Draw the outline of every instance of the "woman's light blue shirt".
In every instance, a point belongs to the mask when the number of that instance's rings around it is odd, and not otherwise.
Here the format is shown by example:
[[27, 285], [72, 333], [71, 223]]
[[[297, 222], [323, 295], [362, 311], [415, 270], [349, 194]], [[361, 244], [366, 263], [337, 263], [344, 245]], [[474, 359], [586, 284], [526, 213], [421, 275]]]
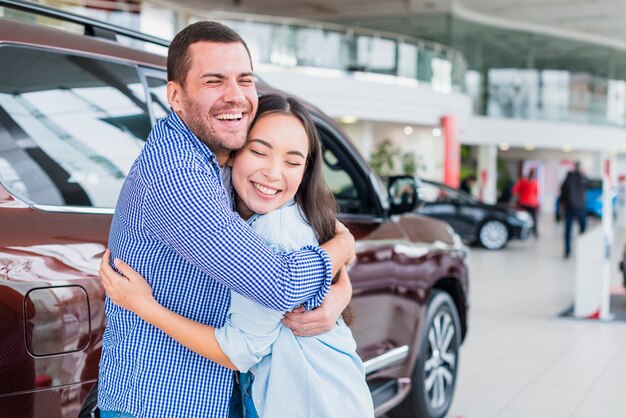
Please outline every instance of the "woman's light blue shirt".
[[[215, 330], [215, 336], [221, 348], [240, 371], [254, 373], [252, 394], [259, 417], [318, 418], [365, 418], [374, 416], [372, 400], [365, 379], [363, 363], [356, 353], [356, 343], [350, 330], [341, 318], [330, 332], [314, 337], [298, 337], [280, 323], [284, 313], [267, 308], [231, 291], [231, 304], [224, 327]], [[292, 201], [281, 208], [264, 215], [255, 215], [249, 221], [253, 229], [277, 251], [290, 251], [308, 245], [318, 245], [313, 229], [305, 220], [297, 204]]]

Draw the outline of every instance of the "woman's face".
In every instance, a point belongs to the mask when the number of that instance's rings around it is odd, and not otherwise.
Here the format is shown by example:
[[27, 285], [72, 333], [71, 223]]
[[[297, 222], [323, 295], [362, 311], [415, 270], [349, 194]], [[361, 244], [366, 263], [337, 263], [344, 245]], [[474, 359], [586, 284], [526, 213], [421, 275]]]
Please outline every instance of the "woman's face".
[[237, 205], [237, 211], [243, 219], [247, 219], [255, 213], [264, 214], [279, 208], [293, 198], [302, 180], [309, 148], [307, 135], [301, 122], [296, 117], [289, 115], [268, 115], [260, 118], [249, 132], [247, 141], [243, 148], [236, 153], [231, 161], [232, 169], [232, 182], [236, 193]]

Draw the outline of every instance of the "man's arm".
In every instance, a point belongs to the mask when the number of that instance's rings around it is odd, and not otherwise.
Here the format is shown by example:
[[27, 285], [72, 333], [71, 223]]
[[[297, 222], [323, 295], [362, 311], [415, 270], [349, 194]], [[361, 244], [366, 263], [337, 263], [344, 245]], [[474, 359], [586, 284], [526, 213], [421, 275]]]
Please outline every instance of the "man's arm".
[[292, 312], [287, 312], [283, 320], [283, 324], [292, 330], [295, 336], [313, 336], [329, 332], [336, 324], [336, 322], [351, 300], [352, 292], [352, 286], [345, 266], [343, 266], [339, 273], [339, 279], [332, 285], [328, 294], [321, 305], [314, 310], [308, 311], [301, 306]]
[[254, 233], [250, 227], [231, 211], [223, 192], [220, 179], [212, 177], [207, 171], [192, 167], [176, 167], [161, 172], [153, 178], [144, 200], [144, 219], [146, 230], [189, 262], [233, 290], [267, 307], [284, 311], [312, 298], [321, 300], [328, 292], [332, 275], [354, 255], [354, 239], [347, 230], [339, 232], [334, 239], [325, 244], [326, 248], [310, 247], [290, 253], [276, 254]]

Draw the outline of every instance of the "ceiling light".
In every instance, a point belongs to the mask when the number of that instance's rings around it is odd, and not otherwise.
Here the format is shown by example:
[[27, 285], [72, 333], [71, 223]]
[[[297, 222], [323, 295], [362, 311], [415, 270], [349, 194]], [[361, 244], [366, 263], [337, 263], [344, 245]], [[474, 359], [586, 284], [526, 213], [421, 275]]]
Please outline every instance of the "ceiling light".
[[562, 147], [562, 151], [566, 153], [568, 153], [572, 151], [573, 149], [571, 145], [565, 145]]
[[410, 126], [406, 126], [404, 129], [405, 136], [406, 134], [407, 136], [412, 134], [413, 132], [413, 128]]
[[508, 143], [504, 143], [504, 142], [499, 144], [499, 148], [501, 151], [505, 151], [509, 150], [510, 146]]
[[440, 128], [435, 128], [432, 130], [432, 134], [435, 138], [439, 138], [441, 136], [442, 132]]
[[535, 149], [535, 145], [530, 143], [524, 145], [525, 150], [530, 151], [536, 150]]
[[358, 120], [356, 116], [352, 115], [345, 115], [340, 118], [340, 122], [344, 124], [353, 124], [357, 122]]

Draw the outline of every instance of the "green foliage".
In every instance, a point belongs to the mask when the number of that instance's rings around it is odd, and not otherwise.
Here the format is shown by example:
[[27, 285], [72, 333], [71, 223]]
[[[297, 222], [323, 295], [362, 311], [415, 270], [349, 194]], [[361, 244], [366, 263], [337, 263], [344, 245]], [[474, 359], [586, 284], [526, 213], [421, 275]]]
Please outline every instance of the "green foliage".
[[414, 153], [410, 152], [404, 152], [389, 139], [386, 138], [379, 142], [376, 146], [370, 157], [370, 164], [376, 173], [383, 176], [389, 175], [398, 174], [396, 168], [398, 162], [400, 166], [401, 174], [408, 175], [414, 175], [418, 167], [418, 162]]
[[408, 152], [401, 155], [401, 159], [402, 169], [404, 175], [414, 175], [417, 170], [417, 161], [414, 153]]
[[506, 163], [504, 159], [498, 157], [497, 160], [497, 192], [499, 196], [513, 181], [513, 179], [507, 168]]
[[474, 160], [472, 156], [472, 150], [471, 146], [467, 145], [461, 145], [460, 156], [461, 160], [460, 175], [460, 180], [465, 179], [470, 176], [477, 178], [476, 162]]
[[370, 164], [377, 174], [382, 175], [388, 175], [392, 173], [394, 168], [394, 159], [399, 153], [399, 148], [394, 145], [390, 139], [384, 139], [383, 141], [379, 142], [370, 157]]

